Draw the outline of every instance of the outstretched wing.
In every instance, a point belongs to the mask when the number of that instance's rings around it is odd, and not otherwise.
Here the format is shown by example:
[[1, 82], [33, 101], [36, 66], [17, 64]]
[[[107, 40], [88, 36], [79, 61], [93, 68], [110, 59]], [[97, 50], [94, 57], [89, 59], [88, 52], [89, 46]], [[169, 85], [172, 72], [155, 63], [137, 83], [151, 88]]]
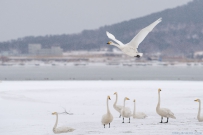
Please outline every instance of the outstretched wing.
[[106, 33], [109, 39], [113, 40], [114, 41], [120, 45], [125, 45], [123, 43], [115, 38], [115, 36], [107, 31], [106, 32]]
[[139, 44], [143, 41], [148, 34], [148, 33], [152, 31], [155, 26], [162, 21], [162, 18], [160, 18], [148, 26], [144, 28], [127, 44], [136, 48], [138, 48]]

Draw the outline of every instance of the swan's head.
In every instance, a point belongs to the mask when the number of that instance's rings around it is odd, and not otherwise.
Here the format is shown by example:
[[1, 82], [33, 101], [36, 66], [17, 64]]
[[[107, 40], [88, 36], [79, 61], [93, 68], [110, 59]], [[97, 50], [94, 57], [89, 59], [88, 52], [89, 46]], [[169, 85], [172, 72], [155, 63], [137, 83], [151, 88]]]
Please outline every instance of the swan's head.
[[113, 43], [114, 42], [110, 41], [106, 44], [113, 45]]
[[125, 97], [125, 100], [131, 100], [127, 97]]
[[133, 102], [137, 101], [135, 100], [134, 98]]
[[106, 97], [110, 100], [111, 100], [110, 96]]
[[118, 93], [116, 92], [113, 94], [116, 95]]
[[52, 115], [56, 115], [57, 113], [58, 112], [53, 112]]
[[159, 88], [158, 91], [159, 92], [162, 90]]
[[200, 102], [200, 99], [197, 99], [193, 101]]

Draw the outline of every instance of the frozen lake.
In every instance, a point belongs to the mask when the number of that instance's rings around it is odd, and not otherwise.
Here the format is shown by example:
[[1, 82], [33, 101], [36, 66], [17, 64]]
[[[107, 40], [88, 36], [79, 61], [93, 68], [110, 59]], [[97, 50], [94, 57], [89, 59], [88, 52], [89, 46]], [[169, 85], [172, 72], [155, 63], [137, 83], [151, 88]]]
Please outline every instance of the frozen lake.
[[200, 81], [199, 80], [203, 81], [203, 66], [133, 66], [129, 67], [123, 66], [0, 66], [0, 80], [196, 80]]
[[[197, 98], [201, 99], [203, 101], [203, 81], [2, 81], [0, 84], [0, 103], [1, 109], [0, 114], [1, 118], [0, 127], [0, 135], [53, 135], [52, 129], [55, 122], [56, 117], [50, 114], [53, 112], [63, 112], [63, 106], [69, 112], [73, 113], [73, 115], [59, 115], [59, 126], [67, 125], [68, 126], [76, 129], [74, 132], [66, 134], [81, 135], [91, 134], [118, 135], [124, 135], [128, 134], [133, 135], [137, 134], [142, 135], [156, 135], [199, 134], [203, 134], [203, 123], [197, 122], [198, 103], [193, 101]], [[122, 105], [124, 97], [128, 97], [131, 99], [125, 104], [133, 110], [133, 99], [136, 99], [136, 107], [137, 111], [142, 111], [149, 116], [145, 119], [131, 119], [131, 123], [122, 123], [122, 119], [118, 117], [120, 115], [114, 110], [113, 105], [115, 98], [114, 92], [118, 92], [118, 104]], [[156, 107], [158, 100], [158, 88], [162, 88], [161, 95], [161, 107], [169, 108], [175, 115], [177, 119], [169, 119], [169, 123], [159, 123], [161, 119], [156, 112]], [[108, 94], [112, 97], [109, 103], [110, 110], [114, 117], [111, 128], [104, 128], [101, 124], [101, 116], [106, 113], [106, 98]]]

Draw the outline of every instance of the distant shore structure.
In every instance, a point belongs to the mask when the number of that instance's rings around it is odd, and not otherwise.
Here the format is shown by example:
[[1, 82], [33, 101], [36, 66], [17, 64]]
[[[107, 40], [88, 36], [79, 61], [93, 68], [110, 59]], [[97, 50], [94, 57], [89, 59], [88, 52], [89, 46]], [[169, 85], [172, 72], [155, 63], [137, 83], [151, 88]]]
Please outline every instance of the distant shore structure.
[[34, 56], [62, 56], [63, 54], [63, 49], [61, 47], [57, 47], [53, 46], [50, 48], [42, 48], [41, 44], [28, 44], [28, 51], [29, 55]]

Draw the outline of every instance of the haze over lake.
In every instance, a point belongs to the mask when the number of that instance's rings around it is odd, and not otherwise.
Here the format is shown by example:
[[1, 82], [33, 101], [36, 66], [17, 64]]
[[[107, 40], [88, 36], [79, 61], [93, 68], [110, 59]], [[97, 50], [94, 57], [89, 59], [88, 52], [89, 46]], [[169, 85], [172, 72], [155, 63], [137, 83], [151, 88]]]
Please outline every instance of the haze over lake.
[[203, 80], [203, 74], [202, 70], [203, 66], [202, 65], [196, 66], [129, 66], [131, 67], [125, 66], [118, 66], [115, 65], [111, 66], [36, 66], [0, 66], [0, 80]]

